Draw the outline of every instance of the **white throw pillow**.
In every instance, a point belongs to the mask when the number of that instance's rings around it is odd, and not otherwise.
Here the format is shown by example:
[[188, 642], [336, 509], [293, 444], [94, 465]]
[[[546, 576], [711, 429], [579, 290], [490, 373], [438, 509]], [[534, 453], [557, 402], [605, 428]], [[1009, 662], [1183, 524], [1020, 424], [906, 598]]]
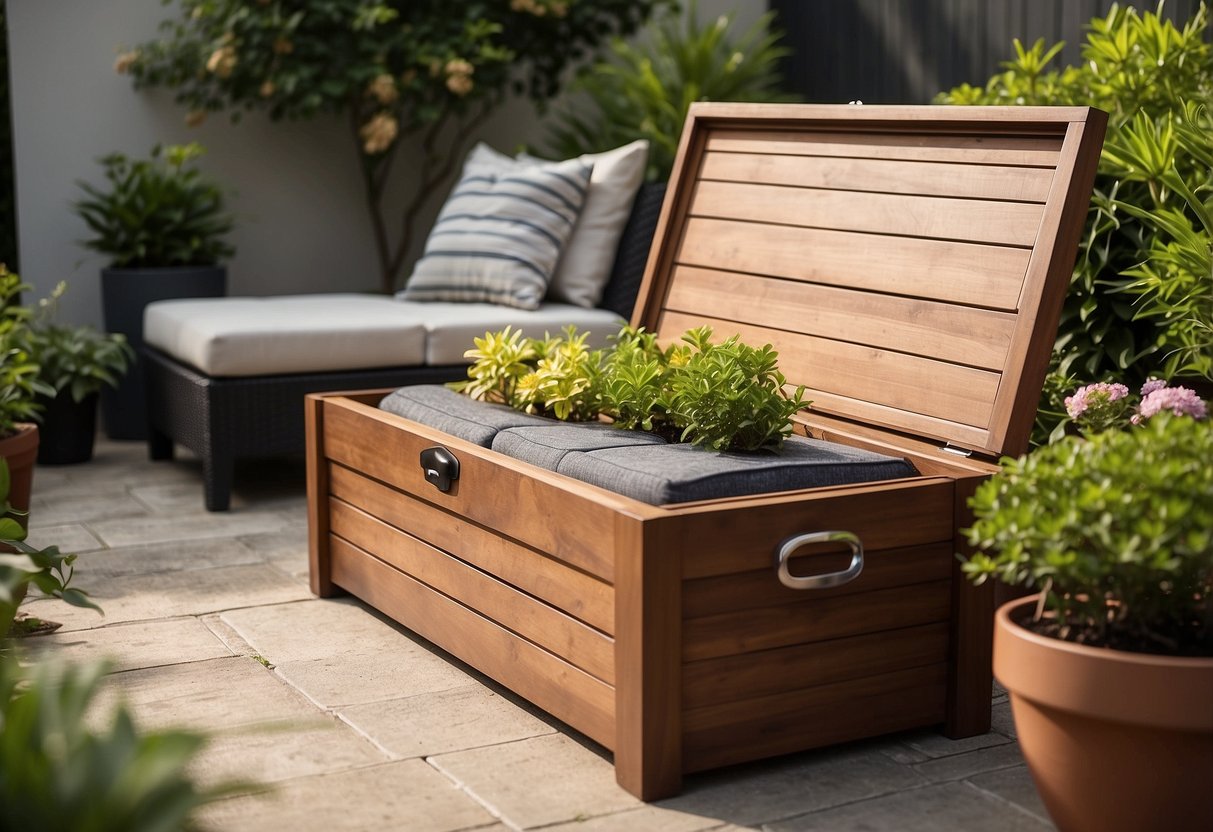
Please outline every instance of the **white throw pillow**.
[[525, 309], [538, 309], [585, 201], [592, 169], [590, 162], [577, 159], [557, 163], [525, 164], [509, 159], [481, 144], [468, 155], [461, 177], [440, 212], [408, 284], [398, 297], [411, 301], [483, 301]]
[[[581, 156], [580, 160], [593, 166], [588, 194], [580, 216], [558, 264], [547, 294], [551, 299], [584, 307], [595, 307], [601, 300], [609, 278], [618, 245], [637, 193], [643, 181], [650, 143], [642, 139], [609, 151]], [[532, 164], [543, 161], [521, 153], [517, 159]]]

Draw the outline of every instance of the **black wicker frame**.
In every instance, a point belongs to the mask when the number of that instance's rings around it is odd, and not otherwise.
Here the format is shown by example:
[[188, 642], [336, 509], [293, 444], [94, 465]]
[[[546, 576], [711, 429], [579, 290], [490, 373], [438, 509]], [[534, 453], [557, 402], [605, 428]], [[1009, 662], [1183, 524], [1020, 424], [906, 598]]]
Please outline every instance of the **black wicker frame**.
[[[202, 461], [205, 505], [210, 512], [229, 509], [236, 460], [302, 452], [305, 445], [304, 395], [313, 392], [385, 388], [424, 383], [440, 383], [465, 377], [466, 365], [392, 367], [316, 373], [245, 377], [211, 377], [153, 348], [144, 348], [149, 427], [148, 449], [151, 460], [172, 459], [175, 443], [191, 449]], [[638, 293], [665, 191], [665, 184], [647, 184], [641, 188], [624, 231], [601, 306], [629, 318]]]

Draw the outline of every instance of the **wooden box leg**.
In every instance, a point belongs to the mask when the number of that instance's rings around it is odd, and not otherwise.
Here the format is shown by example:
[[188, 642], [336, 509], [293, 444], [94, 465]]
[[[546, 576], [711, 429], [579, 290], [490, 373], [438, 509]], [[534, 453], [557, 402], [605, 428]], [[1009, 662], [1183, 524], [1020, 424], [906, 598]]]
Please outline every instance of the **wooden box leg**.
[[674, 795], [681, 791], [682, 771], [681, 700], [681, 565], [677, 545], [672, 545], [671, 524], [658, 521], [643, 522], [620, 517], [615, 565], [616, 779], [622, 788], [646, 802]]
[[[993, 620], [994, 616], [994, 582], [988, 581], [980, 586], [974, 586], [963, 573], [958, 559], [952, 569], [951, 634], [948, 694], [944, 732], [949, 738], [958, 739], [988, 732], [991, 724]], [[956, 480], [955, 524], [957, 529], [966, 528], [974, 522], [966, 502], [984, 478], [973, 477]], [[959, 532], [955, 540], [956, 551], [966, 555], [970, 550]]]
[[333, 585], [331, 578], [331, 563], [329, 537], [328, 470], [323, 445], [323, 397], [312, 394], [305, 398], [307, 503], [308, 515], [309, 570], [311, 592], [320, 597], [330, 597], [340, 594], [340, 590]]

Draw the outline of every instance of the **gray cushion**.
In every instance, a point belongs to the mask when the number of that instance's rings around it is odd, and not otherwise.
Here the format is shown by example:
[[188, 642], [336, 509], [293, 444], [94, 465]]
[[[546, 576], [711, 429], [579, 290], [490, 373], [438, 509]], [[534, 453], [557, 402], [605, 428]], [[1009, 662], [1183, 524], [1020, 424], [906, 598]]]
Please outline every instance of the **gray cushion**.
[[493, 440], [499, 431], [509, 428], [531, 425], [551, 425], [553, 420], [524, 413], [505, 406], [476, 401], [439, 385], [415, 385], [401, 388], [386, 396], [379, 404], [380, 408], [487, 448], [492, 446]]
[[554, 471], [558, 470], [559, 463], [569, 452], [581, 452], [613, 448], [666, 444], [660, 437], [642, 432], [621, 430], [602, 423], [562, 424], [510, 428], [499, 432], [492, 442], [492, 449], [520, 460]]
[[645, 445], [566, 453], [556, 468], [557, 472], [651, 504], [663, 504], [891, 479], [916, 475], [914, 468], [904, 460], [802, 437], [790, 437], [778, 452], [712, 452], [685, 444]]

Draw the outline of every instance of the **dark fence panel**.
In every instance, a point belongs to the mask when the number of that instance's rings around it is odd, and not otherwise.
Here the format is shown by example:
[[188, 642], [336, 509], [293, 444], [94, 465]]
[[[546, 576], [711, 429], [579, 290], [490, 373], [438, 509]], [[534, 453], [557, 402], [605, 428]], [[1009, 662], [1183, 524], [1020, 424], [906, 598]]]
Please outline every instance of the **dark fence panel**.
[[[1060, 40], [1067, 42], [1061, 58], [1066, 65], [1079, 62], [1087, 21], [1107, 13], [1114, 0], [770, 0], [769, 6], [778, 12], [778, 24], [787, 32], [786, 43], [793, 51], [783, 64], [786, 87], [811, 102], [836, 103], [859, 99], [867, 103], [928, 103], [936, 93], [964, 82], [983, 85], [1013, 54], [1012, 40], [1017, 37], [1028, 47], [1041, 36], [1050, 44]], [[1199, 0], [1167, 0], [1163, 14], [1181, 26], [1199, 7]], [[1155, 9], [1154, 3], [1138, 4], [1138, 10]]]

